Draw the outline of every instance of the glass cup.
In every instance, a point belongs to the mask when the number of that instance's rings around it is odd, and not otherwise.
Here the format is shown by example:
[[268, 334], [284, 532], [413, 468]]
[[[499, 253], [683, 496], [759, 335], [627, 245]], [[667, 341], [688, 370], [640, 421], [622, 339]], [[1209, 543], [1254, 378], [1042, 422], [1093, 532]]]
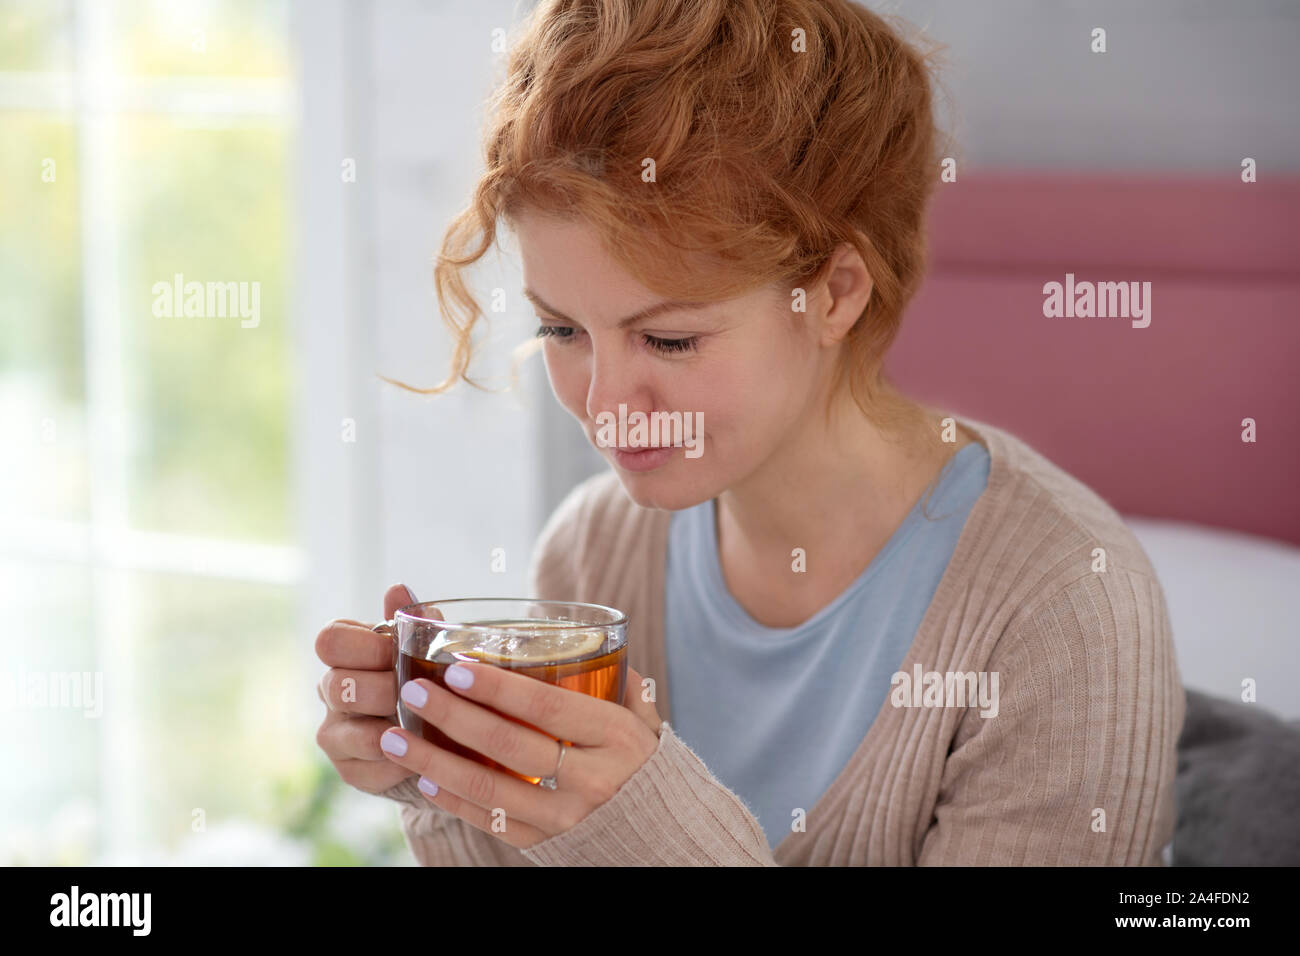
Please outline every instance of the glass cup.
[[[505, 598], [501, 599], [455, 599], [416, 603], [398, 610], [393, 620], [376, 625], [374, 631], [392, 636], [398, 690], [410, 679], [427, 678], [445, 689], [444, 671], [458, 660], [493, 664], [548, 683], [622, 705], [627, 677], [627, 616], [614, 608], [584, 603]], [[409, 710], [398, 695], [398, 716], [401, 727], [444, 749], [537, 785], [541, 779], [520, 774], [457, 742]], [[489, 707], [500, 716], [545, 734], [544, 730]], [[558, 741], [568, 747], [572, 741]]]

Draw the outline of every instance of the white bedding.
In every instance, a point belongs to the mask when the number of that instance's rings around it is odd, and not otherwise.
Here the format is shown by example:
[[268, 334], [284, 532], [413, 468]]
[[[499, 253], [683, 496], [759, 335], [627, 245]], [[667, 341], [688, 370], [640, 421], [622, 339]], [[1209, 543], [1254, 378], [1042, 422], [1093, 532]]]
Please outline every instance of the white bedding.
[[1300, 594], [1300, 547], [1278, 541], [1194, 524], [1125, 515], [1124, 519], [1147, 553], [1163, 586], [1169, 607], [1178, 662], [1184, 685], [1239, 701], [1243, 678], [1254, 678], [1259, 704], [1288, 719], [1300, 716], [1300, 620], [1295, 607]]

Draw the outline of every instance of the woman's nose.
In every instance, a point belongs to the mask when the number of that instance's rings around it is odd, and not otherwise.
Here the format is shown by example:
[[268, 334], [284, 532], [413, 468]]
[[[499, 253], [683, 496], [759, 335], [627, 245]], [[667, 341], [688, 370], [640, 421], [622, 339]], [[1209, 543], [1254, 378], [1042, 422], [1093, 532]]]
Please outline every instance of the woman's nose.
[[641, 373], [631, 357], [594, 356], [589, 386], [586, 409], [590, 420], [596, 422], [601, 413], [612, 415], [617, 420], [620, 405], [626, 406], [626, 415], [635, 409], [652, 407], [648, 387], [639, 377]]

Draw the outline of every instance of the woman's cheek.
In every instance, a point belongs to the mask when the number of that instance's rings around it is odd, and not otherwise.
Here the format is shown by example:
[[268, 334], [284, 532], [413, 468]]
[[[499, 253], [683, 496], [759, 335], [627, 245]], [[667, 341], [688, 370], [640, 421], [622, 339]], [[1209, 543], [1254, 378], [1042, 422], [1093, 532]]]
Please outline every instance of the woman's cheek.
[[575, 367], [573, 362], [554, 355], [550, 348], [544, 350], [544, 359], [549, 381], [553, 392], [562, 406], [581, 422], [586, 422], [586, 411], [585, 411], [587, 387], [580, 368]]

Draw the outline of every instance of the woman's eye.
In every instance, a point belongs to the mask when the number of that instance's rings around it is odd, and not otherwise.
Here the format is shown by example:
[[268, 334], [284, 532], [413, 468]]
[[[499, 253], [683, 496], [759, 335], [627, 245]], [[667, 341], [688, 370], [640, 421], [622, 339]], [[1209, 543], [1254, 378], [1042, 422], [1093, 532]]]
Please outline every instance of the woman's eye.
[[690, 351], [698, 348], [698, 337], [689, 337], [681, 339], [663, 339], [645, 334], [644, 338], [647, 344], [659, 351], [667, 353]]
[[[641, 336], [648, 346], [664, 354], [680, 353], [694, 350], [698, 348], [698, 336], [676, 339], [664, 339], [648, 335]], [[566, 343], [572, 341], [575, 337], [576, 330], [572, 327], [546, 325], [542, 325], [537, 328], [536, 337], [541, 338], [553, 337], [559, 342]]]
[[[667, 353], [693, 351], [699, 347], [699, 336], [692, 336], [685, 338], [659, 338], [655, 336], [642, 336], [646, 344], [656, 351]], [[537, 325], [537, 338], [553, 338], [559, 342], [572, 342], [577, 330], [570, 325]]]
[[555, 337], [560, 341], [565, 341], [571, 339], [574, 331], [573, 327], [566, 327], [542, 325], [538, 329], [536, 334], [538, 338]]

